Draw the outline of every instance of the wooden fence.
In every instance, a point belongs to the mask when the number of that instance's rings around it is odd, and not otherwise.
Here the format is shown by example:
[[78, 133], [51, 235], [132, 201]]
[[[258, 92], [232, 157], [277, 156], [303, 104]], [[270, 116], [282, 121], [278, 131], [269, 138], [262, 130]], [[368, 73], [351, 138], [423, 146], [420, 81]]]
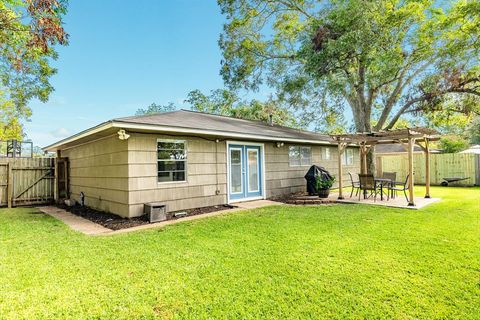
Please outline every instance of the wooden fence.
[[0, 158], [0, 206], [6, 206], [31, 205], [36, 204], [49, 203], [53, 201], [56, 193], [55, 182], [55, 158]]
[[[432, 185], [441, 185], [443, 178], [452, 177], [468, 178], [468, 179], [454, 183], [451, 185], [466, 186], [480, 185], [480, 155], [454, 153], [456, 154], [431, 154], [430, 166], [431, 182]], [[408, 171], [408, 155], [382, 155], [377, 157], [377, 172], [397, 172], [397, 181], [404, 181]], [[414, 182], [417, 184], [425, 184], [425, 158], [424, 154], [415, 153], [414, 156]]]

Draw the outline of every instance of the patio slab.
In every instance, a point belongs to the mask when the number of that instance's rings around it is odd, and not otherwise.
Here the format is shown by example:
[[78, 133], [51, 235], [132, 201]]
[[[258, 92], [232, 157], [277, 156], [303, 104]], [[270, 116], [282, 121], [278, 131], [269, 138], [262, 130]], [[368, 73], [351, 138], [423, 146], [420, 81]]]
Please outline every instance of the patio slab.
[[400, 208], [416, 210], [423, 208], [433, 203], [437, 202], [441, 200], [440, 198], [432, 198], [416, 197], [414, 198], [415, 206], [409, 206], [407, 201], [403, 195], [399, 195], [395, 198], [386, 199], [385, 195], [383, 202], [378, 195], [376, 202], [373, 198], [365, 199], [361, 198], [360, 200], [354, 195], [351, 199], [348, 193], [346, 196], [344, 192], [344, 198], [346, 199], [340, 200], [338, 198], [338, 193], [332, 193], [329, 198], [335, 199], [338, 203], [361, 204], [383, 206], [396, 208]]

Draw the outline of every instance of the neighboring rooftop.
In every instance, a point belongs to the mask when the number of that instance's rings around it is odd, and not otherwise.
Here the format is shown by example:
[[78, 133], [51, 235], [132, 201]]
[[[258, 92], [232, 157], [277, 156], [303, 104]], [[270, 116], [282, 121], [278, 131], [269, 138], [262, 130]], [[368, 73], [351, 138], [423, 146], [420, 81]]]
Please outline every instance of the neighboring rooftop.
[[198, 135], [216, 137], [225, 137], [235, 139], [270, 141], [295, 142], [301, 143], [324, 144], [335, 143], [332, 138], [328, 135], [273, 124], [273, 125], [260, 121], [245, 120], [236, 118], [186, 110], [178, 110], [176, 111], [147, 115], [118, 118], [102, 123], [95, 127], [86, 130], [44, 148], [44, 150], [51, 151], [55, 151], [63, 147], [68, 146], [107, 134], [111, 134], [121, 129], [134, 132], [161, 132], [180, 135]]
[[466, 154], [480, 154], [480, 145], [473, 145], [471, 146], [467, 149], [463, 151], [462, 151], [459, 153]]
[[[407, 152], [403, 146], [404, 145], [396, 144], [380, 144], [375, 146], [375, 152], [378, 153], [407, 153]], [[420, 146], [415, 145], [414, 148], [414, 152], [423, 152], [423, 151]], [[441, 151], [436, 149], [431, 149], [430, 152], [434, 153], [438, 153]]]

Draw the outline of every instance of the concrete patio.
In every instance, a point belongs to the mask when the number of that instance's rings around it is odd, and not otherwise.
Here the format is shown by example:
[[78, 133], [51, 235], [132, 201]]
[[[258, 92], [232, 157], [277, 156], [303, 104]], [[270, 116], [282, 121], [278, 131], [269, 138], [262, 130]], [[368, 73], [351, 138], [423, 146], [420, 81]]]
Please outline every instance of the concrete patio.
[[411, 209], [415, 210], [420, 209], [441, 200], [440, 198], [434, 198], [414, 197], [414, 206], [410, 206], [407, 201], [403, 194], [400, 194], [394, 198], [387, 199], [385, 194], [382, 201], [378, 194], [376, 200], [374, 200], [373, 196], [367, 199], [359, 198], [354, 194], [351, 198], [349, 197], [350, 193], [344, 192], [344, 199], [338, 199], [338, 193], [330, 193], [329, 199], [335, 200], [339, 203], [361, 204], [382, 206], [398, 208]]

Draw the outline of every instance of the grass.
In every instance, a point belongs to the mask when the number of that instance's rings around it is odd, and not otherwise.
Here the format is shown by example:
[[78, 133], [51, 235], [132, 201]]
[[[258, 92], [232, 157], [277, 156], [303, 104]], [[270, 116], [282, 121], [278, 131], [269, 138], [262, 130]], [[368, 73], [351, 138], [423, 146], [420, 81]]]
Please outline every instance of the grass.
[[103, 319], [198, 318], [314, 318], [358, 319], [365, 318], [480, 319], [480, 188], [434, 188], [432, 194], [444, 200], [419, 211], [359, 205], [340, 205], [313, 207], [271, 207], [178, 224], [164, 228], [108, 237], [89, 237], [72, 231], [62, 223], [31, 208], [0, 209], [0, 319], [99, 318]]

